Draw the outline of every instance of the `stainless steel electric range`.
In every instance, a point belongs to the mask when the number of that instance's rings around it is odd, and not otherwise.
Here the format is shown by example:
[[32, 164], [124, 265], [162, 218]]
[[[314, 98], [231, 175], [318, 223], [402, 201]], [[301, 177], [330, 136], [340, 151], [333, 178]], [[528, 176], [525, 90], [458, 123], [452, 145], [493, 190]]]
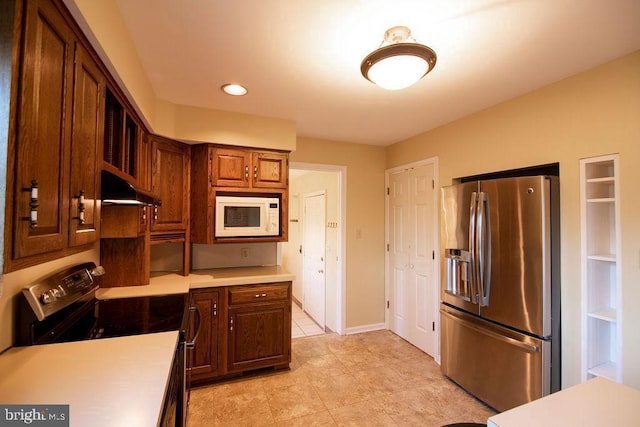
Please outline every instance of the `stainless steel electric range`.
[[99, 287], [104, 270], [93, 263], [83, 263], [65, 269], [49, 276], [23, 289], [23, 298], [19, 298], [17, 329], [17, 346], [37, 345], [171, 331], [179, 331], [179, 340], [165, 397], [162, 419], [162, 425], [184, 425], [186, 418], [186, 409], [188, 397], [186, 371], [186, 339], [190, 322], [189, 313], [188, 294], [177, 294], [102, 300], [96, 299], [95, 292]]

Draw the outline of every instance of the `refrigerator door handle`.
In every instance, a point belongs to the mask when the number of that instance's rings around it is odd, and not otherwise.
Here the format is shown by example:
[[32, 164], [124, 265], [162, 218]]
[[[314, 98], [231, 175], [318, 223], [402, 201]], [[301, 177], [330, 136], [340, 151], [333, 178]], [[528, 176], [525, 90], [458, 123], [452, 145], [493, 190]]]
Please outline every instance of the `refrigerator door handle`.
[[487, 336], [504, 342], [517, 347], [529, 353], [535, 353], [541, 350], [539, 346], [522, 342], [518, 340], [498, 333], [474, 324], [443, 310], [440, 310], [441, 315], [443, 315], [460, 322], [463, 322], [465, 326]]
[[471, 288], [471, 295], [474, 303], [478, 303], [477, 280], [478, 271], [477, 246], [477, 209], [478, 193], [474, 191], [471, 195], [469, 222], [469, 240], [470, 262], [470, 266], [471, 272], [470, 276]]
[[488, 196], [484, 191], [477, 194], [477, 207], [476, 242], [476, 246], [475, 250], [477, 255], [477, 277], [479, 301], [480, 306], [488, 306], [489, 302], [489, 295], [491, 271], [491, 242], [490, 225], [488, 209]]

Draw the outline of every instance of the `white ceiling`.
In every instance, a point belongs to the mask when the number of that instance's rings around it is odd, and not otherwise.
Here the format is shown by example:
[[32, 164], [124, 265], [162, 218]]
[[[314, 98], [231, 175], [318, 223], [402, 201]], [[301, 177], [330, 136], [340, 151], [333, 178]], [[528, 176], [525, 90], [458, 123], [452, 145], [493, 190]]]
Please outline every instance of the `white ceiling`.
[[[150, 81], [158, 96], [174, 103], [294, 120], [300, 136], [379, 145], [391, 144], [640, 49], [640, 0], [317, 0], [117, 0]], [[408, 25], [417, 41], [433, 48], [439, 56], [434, 70], [413, 87], [398, 91], [386, 91], [365, 80], [360, 73], [360, 63], [367, 54], [378, 47], [386, 30], [397, 25]], [[245, 97], [228, 97], [219, 88], [228, 82], [242, 83], [250, 92]]]

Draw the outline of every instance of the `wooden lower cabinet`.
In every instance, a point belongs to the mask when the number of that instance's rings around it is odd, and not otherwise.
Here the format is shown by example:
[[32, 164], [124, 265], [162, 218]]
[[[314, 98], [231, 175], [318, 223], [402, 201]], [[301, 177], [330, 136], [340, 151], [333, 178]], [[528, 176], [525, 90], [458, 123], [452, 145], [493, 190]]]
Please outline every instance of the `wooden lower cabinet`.
[[[291, 359], [291, 282], [231, 286], [191, 290], [192, 310], [197, 311], [192, 330], [199, 329], [192, 352], [191, 381], [195, 383], [210, 381], [239, 375], [247, 371], [265, 368], [288, 368]], [[222, 323], [219, 319], [227, 320]]]
[[[218, 374], [218, 342], [219, 294], [218, 290], [203, 289], [191, 291], [191, 308], [196, 312], [192, 319], [191, 331], [195, 334], [195, 345], [191, 350], [191, 377], [194, 382], [200, 379], [208, 379]], [[194, 341], [194, 336], [189, 338]]]
[[230, 325], [227, 354], [227, 371], [232, 372], [243, 371], [272, 366], [288, 365], [290, 358], [290, 351], [289, 346], [290, 342], [291, 328], [287, 327], [289, 316], [289, 306], [283, 302], [273, 304], [247, 305], [230, 307], [228, 314]]

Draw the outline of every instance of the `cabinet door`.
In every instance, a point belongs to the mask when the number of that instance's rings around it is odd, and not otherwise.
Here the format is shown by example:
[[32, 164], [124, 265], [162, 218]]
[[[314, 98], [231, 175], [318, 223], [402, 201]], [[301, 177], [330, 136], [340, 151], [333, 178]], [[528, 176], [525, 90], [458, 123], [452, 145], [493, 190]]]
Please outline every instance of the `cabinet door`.
[[138, 162], [136, 179], [139, 187], [144, 190], [151, 191], [151, 181], [152, 159], [152, 149], [149, 135], [144, 132], [140, 131], [138, 141], [137, 140], [138, 147], [137, 151], [138, 155], [137, 162]]
[[286, 188], [288, 184], [288, 155], [284, 153], [277, 153], [255, 152], [252, 155], [252, 186], [262, 188]]
[[78, 44], [76, 52], [74, 84], [73, 129], [71, 145], [70, 210], [69, 237], [69, 246], [75, 246], [97, 241], [99, 235], [100, 221], [100, 166], [102, 162], [102, 151], [104, 108], [104, 90], [106, 83], [106, 78], [100, 71], [97, 65], [82, 46]]
[[154, 209], [151, 225], [151, 231], [181, 231], [186, 230], [188, 225], [189, 205], [189, 146], [184, 144], [154, 136], [152, 146], [153, 169], [152, 174], [152, 191], [160, 196], [161, 205]]
[[139, 150], [144, 150], [143, 128], [136, 116], [126, 104], [118, 91], [113, 88], [107, 87], [105, 93], [103, 151], [104, 168], [116, 173], [120, 172], [128, 175], [140, 187], [148, 190], [151, 182], [144, 182], [148, 177], [141, 175], [149, 172], [149, 168], [139, 162], [145, 153], [140, 154]]
[[195, 345], [191, 351], [191, 374], [196, 381], [199, 376], [205, 377], [214, 375], [217, 371], [218, 345], [218, 329], [219, 295], [218, 291], [206, 290], [196, 290], [191, 292], [191, 306], [195, 308], [196, 312], [192, 319], [192, 324], [190, 328], [196, 336], [189, 339], [195, 341]]
[[213, 149], [213, 185], [220, 187], [249, 187], [250, 181], [250, 172], [251, 152], [237, 149], [219, 148]]
[[213, 149], [207, 144], [191, 145], [191, 172], [190, 221], [191, 243], [206, 244], [211, 244], [214, 240], [214, 191], [212, 186], [213, 178]]
[[68, 193], [69, 187], [68, 160], [70, 144], [73, 66], [74, 35], [53, 3], [47, 0], [25, 1], [25, 26], [18, 113], [18, 126], [16, 146], [14, 194], [14, 236], [13, 259], [64, 249], [67, 245], [68, 233]]
[[242, 371], [271, 366], [285, 365], [290, 362], [290, 341], [291, 337], [290, 302], [267, 304], [251, 304], [229, 307], [228, 331], [228, 372]]

